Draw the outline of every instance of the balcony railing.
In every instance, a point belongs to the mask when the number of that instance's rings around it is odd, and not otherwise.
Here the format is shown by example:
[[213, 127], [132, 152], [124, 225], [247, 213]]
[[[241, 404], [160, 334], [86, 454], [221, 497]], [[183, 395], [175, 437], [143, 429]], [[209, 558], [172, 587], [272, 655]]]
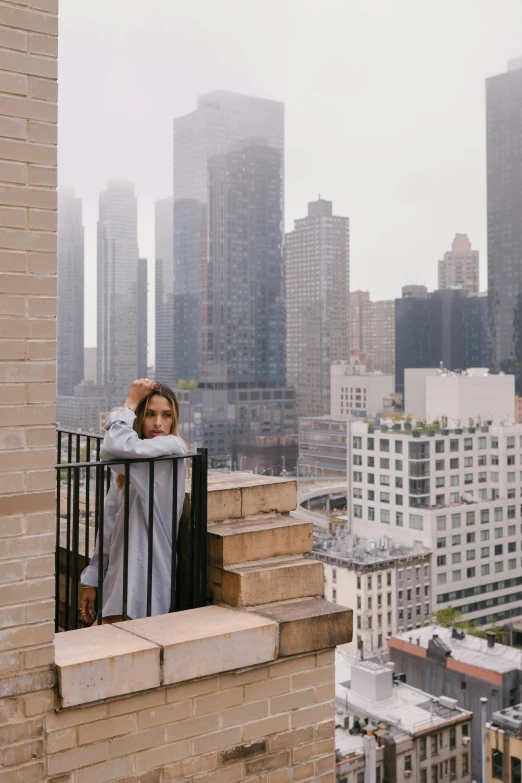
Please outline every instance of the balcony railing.
[[[201, 449], [187, 455], [142, 459], [99, 460], [103, 436], [62, 429], [57, 430], [56, 573], [55, 591], [56, 595], [55, 627], [57, 632], [83, 627], [79, 613], [81, 572], [89, 562], [97, 539], [99, 563], [103, 562], [104, 502], [112, 480], [111, 465], [124, 466], [125, 486], [123, 492], [124, 536], [122, 600], [122, 619], [128, 619], [127, 608], [129, 565], [129, 490], [130, 465], [148, 463], [149, 475], [147, 520], [148, 552], [146, 593], [147, 616], [151, 616], [153, 572], [154, 510], [154, 471], [156, 462], [168, 460], [172, 462], [172, 552], [170, 582], [170, 612], [206, 605], [207, 558], [206, 553], [207, 511], [207, 449]], [[184, 459], [191, 463], [190, 497], [190, 514], [184, 515], [178, 523], [178, 465]], [[103, 587], [103, 566], [98, 570], [97, 602], [97, 624], [102, 623]]]

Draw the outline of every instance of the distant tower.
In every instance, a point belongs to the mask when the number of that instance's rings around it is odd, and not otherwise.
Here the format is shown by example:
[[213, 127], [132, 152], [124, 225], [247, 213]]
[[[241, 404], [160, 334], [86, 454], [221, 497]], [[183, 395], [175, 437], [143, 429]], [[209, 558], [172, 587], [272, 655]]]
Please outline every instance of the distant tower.
[[302, 416], [330, 414], [330, 365], [337, 360], [348, 361], [350, 353], [349, 320], [349, 218], [332, 215], [332, 202], [322, 199], [308, 204], [308, 216], [296, 220], [294, 230], [286, 234], [287, 351], [287, 377], [289, 385], [295, 386], [298, 412]]
[[137, 207], [133, 182], [114, 181], [109, 183], [106, 191], [101, 192], [99, 200], [97, 279], [98, 296], [97, 351], [97, 382], [106, 388], [109, 407], [122, 404], [125, 399], [129, 384], [139, 376], [138, 281]]
[[487, 214], [488, 238], [488, 272], [490, 368], [494, 371], [501, 371], [514, 374], [517, 394], [522, 395], [522, 147], [520, 141], [522, 137], [522, 57], [508, 63], [507, 72], [486, 79]]
[[57, 289], [57, 395], [72, 395], [74, 387], [84, 379], [84, 231], [82, 219], [82, 203], [80, 198], [74, 197], [74, 190], [63, 190], [58, 193], [58, 237], [57, 258], [58, 264]]
[[472, 249], [471, 243], [466, 234], [456, 234], [452, 244], [451, 250], [446, 252], [443, 258], [438, 263], [438, 289], [446, 289], [456, 287], [462, 287], [470, 293], [479, 293], [479, 252]]
[[148, 355], [148, 281], [147, 258], [139, 258], [138, 263], [137, 307], [138, 319], [138, 370], [137, 377], [142, 378], [147, 377]]
[[173, 292], [174, 287], [173, 250], [173, 196], [155, 202], [155, 329], [155, 376], [160, 381], [175, 387], [178, 380], [174, 373], [174, 352], [175, 348]]

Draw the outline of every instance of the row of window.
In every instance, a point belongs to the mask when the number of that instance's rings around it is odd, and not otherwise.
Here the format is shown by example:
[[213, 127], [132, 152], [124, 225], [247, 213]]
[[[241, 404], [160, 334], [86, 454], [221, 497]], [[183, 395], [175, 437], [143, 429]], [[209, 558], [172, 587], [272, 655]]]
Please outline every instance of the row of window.
[[[488, 437], [482, 435], [474, 438], [467, 436], [462, 439], [456, 438], [450, 438], [447, 440], [435, 440], [435, 453], [444, 453], [446, 450], [446, 443], [449, 442], [449, 452], [455, 452], [459, 451], [461, 440], [463, 441], [463, 451], [470, 451], [476, 448], [482, 450], [488, 448]], [[425, 455], [412, 458], [429, 459], [430, 442], [417, 442], [408, 441], [410, 455]], [[390, 439], [381, 437], [378, 439], [380, 452], [390, 452]], [[360, 450], [363, 448], [363, 440], [362, 436], [353, 436], [353, 448]], [[494, 449], [499, 449], [499, 436], [489, 436], [489, 448]], [[506, 436], [506, 448], [509, 449], [515, 448], [516, 442], [516, 436]], [[396, 447], [394, 449], [395, 453], [402, 453], [403, 449], [403, 440], [393, 438]], [[367, 437], [367, 449], [371, 451], [375, 450], [375, 437]], [[522, 449], [522, 436], [519, 436], [519, 445]]]
[[[402, 582], [404, 577], [408, 581], [412, 581], [413, 569], [412, 565], [407, 567], [399, 568], [397, 570], [398, 581]], [[377, 589], [381, 588], [383, 584], [383, 575], [380, 573], [376, 575], [376, 583]], [[369, 573], [366, 577], [367, 588], [371, 591], [373, 583], [373, 575]], [[392, 581], [392, 575], [391, 571], [386, 571], [386, 585], [391, 587]], [[415, 566], [415, 578], [418, 583], [420, 581], [421, 571], [421, 566]], [[363, 576], [359, 575], [357, 577], [357, 590], [361, 590]], [[429, 565], [424, 565], [424, 575], [425, 579], [429, 579]]]
[[[404, 463], [402, 459], [389, 460], [391, 458], [380, 457], [378, 460], [380, 469], [388, 470], [403, 471], [404, 467]], [[449, 459], [448, 468], [446, 468], [447, 462], [443, 459], [439, 459], [435, 461], [435, 471], [456, 470], [461, 468], [459, 457]], [[476, 467], [483, 467], [488, 465], [488, 454], [477, 456]], [[473, 456], [468, 456], [463, 459], [462, 467], [466, 468], [471, 468], [475, 465]], [[498, 454], [491, 454], [489, 461], [490, 466], [500, 466], [500, 459]], [[353, 465], [358, 466], [363, 466], [363, 456], [360, 454], [353, 454]], [[367, 455], [367, 467], [375, 467], [375, 459], [372, 455]], [[515, 466], [515, 454], [507, 456], [507, 466]], [[413, 469], [419, 469], [419, 463], [415, 461], [408, 462], [411, 476]], [[425, 475], [429, 475], [430, 469], [429, 463], [420, 463]]]
[[[453, 582], [457, 582], [463, 580], [463, 571], [459, 569], [452, 571], [451, 576]], [[447, 584], [448, 576], [446, 572], [437, 574], [437, 585], [442, 585]], [[480, 570], [480, 576], [488, 576], [491, 572], [491, 568], [489, 563], [481, 565]], [[494, 564], [494, 573], [500, 573], [504, 572], [504, 561], [496, 561]], [[476, 567], [471, 567], [466, 569], [466, 578], [471, 579], [476, 577]], [[516, 558], [512, 558], [507, 561], [507, 570], [513, 570], [517, 568], [517, 562]]]

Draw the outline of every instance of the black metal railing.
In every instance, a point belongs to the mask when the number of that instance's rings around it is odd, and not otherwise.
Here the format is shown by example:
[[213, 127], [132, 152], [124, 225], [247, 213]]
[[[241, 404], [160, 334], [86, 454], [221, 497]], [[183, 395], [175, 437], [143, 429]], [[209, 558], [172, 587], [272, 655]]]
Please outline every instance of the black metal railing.
[[[130, 465], [147, 463], [149, 468], [148, 507], [147, 511], [148, 541], [146, 600], [147, 616], [151, 616], [152, 602], [154, 519], [154, 486], [155, 462], [169, 460], [172, 464], [172, 547], [170, 595], [170, 612], [205, 605], [207, 594], [206, 587], [207, 569], [206, 544], [207, 522], [207, 449], [201, 449], [187, 455], [142, 459], [123, 459], [100, 461], [100, 452], [103, 436], [62, 429], [57, 432], [56, 569], [56, 601], [55, 624], [56, 631], [66, 631], [83, 627], [79, 612], [81, 571], [89, 562], [96, 539], [98, 544], [97, 624], [102, 623], [103, 587], [103, 545], [105, 497], [110, 487], [112, 478], [111, 465], [124, 466], [123, 512], [124, 516], [123, 554], [122, 619], [128, 619], [127, 609], [129, 570], [129, 515]], [[190, 491], [185, 499], [183, 516], [178, 521], [178, 465], [185, 458], [191, 465]]]

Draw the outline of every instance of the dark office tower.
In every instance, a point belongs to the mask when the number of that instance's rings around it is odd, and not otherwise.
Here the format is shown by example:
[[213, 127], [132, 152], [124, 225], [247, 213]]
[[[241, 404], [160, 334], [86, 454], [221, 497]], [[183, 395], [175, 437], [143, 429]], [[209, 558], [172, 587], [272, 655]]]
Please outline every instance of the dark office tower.
[[117, 181], [109, 183], [106, 191], [100, 194], [99, 205], [97, 274], [98, 304], [97, 327], [97, 384], [106, 388], [109, 408], [121, 404], [125, 399], [130, 383], [138, 377], [139, 338], [138, 329], [138, 256], [137, 233], [137, 205], [133, 183]]
[[57, 258], [58, 262], [57, 293], [57, 395], [72, 395], [74, 386], [84, 379], [84, 231], [82, 219], [82, 200], [76, 197], [73, 190], [62, 190], [58, 196], [58, 237]]
[[277, 387], [285, 384], [285, 314], [283, 246], [284, 152], [284, 105], [278, 102], [220, 91], [200, 96], [195, 111], [174, 121], [174, 374], [176, 379], [196, 379], [209, 388], [258, 387]]
[[148, 283], [147, 258], [139, 258], [138, 263], [137, 302], [138, 324], [138, 370], [137, 377], [142, 378], [147, 377], [148, 373], [147, 369], [148, 339]]
[[396, 377], [396, 392], [404, 393], [404, 370], [411, 368], [437, 368], [442, 363], [449, 370], [466, 370], [470, 368], [487, 366], [487, 295], [470, 295], [465, 289], [436, 290], [426, 296], [416, 297], [406, 296], [395, 301]]
[[174, 378], [174, 325], [173, 292], [174, 279], [173, 264], [173, 197], [159, 200], [155, 204], [155, 370], [157, 379], [170, 385], [176, 385], [178, 378]]
[[514, 374], [517, 394], [522, 394], [522, 144], [522, 57], [509, 63], [507, 72], [486, 79], [487, 176], [489, 334], [490, 366], [492, 370]]

